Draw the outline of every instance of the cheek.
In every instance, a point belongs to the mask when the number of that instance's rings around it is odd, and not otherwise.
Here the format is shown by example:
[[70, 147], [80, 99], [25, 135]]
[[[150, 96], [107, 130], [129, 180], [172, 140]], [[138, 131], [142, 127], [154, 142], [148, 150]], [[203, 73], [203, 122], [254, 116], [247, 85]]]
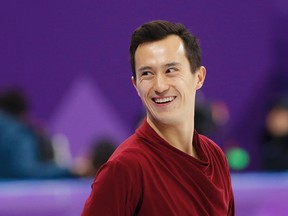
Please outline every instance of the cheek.
[[185, 92], [189, 93], [194, 92], [194, 91], [196, 88], [196, 84], [195, 80], [192, 79], [188, 77], [185, 79], [178, 80], [177, 85], [178, 89], [181, 89], [179, 90]]
[[139, 96], [142, 97], [143, 97], [148, 94], [149, 88], [149, 87], [148, 83], [144, 82], [139, 82], [137, 85], [137, 91]]
[[142, 91], [144, 90], [138, 87], [137, 89], [137, 93], [141, 100], [143, 101], [145, 97], [145, 93]]

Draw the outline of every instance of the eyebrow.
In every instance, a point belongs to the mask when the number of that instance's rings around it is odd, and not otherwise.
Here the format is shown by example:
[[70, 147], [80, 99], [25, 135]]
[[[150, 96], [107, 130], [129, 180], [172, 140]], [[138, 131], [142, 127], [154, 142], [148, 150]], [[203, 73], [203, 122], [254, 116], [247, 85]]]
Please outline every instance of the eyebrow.
[[153, 68], [149, 66], [142, 66], [144, 67], [140, 67], [137, 71], [141, 72], [146, 70], [150, 70]]
[[170, 62], [172, 63], [168, 63], [163, 66], [166, 68], [173, 66], [177, 66], [182, 65], [180, 63], [176, 62]]
[[[170, 62], [172, 63], [168, 63], [164, 65], [164, 68], [168, 68], [173, 66], [177, 66], [182, 65], [180, 63], [176, 62]], [[153, 68], [150, 66], [142, 66], [144, 67], [140, 67], [137, 71], [141, 72], [146, 70], [150, 70]]]

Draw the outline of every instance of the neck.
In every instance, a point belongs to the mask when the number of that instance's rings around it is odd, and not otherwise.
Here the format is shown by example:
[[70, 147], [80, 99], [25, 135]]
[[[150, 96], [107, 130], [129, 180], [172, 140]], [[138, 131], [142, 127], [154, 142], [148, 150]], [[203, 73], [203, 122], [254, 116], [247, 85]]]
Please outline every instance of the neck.
[[150, 126], [155, 130], [157, 134], [171, 145], [176, 148], [185, 153], [193, 157], [198, 158], [195, 148], [193, 147], [193, 143], [194, 125], [193, 121], [192, 121], [188, 123], [177, 125], [170, 125], [158, 123], [153, 122], [151, 119], [147, 118], [147, 121]]

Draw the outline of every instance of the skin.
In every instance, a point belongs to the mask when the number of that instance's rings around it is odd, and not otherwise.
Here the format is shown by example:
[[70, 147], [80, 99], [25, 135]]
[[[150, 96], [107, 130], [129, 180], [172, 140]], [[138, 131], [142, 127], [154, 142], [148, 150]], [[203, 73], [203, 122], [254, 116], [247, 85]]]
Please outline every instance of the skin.
[[195, 100], [196, 91], [201, 88], [205, 79], [206, 69], [202, 66], [197, 69], [195, 73], [192, 73], [191, 68], [185, 53], [184, 45], [180, 37], [175, 35], [171, 35], [161, 40], [140, 44], [137, 49], [135, 55], [135, 62], [136, 78], [132, 77], [132, 82], [146, 109], [147, 113], [147, 121], [152, 128], [164, 139], [171, 145], [180, 150], [198, 159], [197, 154], [192, 144], [193, 139]]
[[273, 108], [268, 114], [266, 120], [266, 126], [271, 134], [279, 137], [284, 136], [288, 134], [288, 110], [284, 108]]

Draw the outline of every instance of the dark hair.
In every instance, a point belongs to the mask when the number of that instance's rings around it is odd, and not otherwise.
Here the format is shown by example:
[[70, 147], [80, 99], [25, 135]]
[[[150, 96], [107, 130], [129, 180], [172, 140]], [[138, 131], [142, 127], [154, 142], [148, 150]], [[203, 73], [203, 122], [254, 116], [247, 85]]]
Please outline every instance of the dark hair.
[[160, 40], [165, 38], [170, 35], [175, 35], [179, 36], [182, 40], [184, 44], [186, 55], [188, 59], [191, 69], [193, 73], [200, 67], [201, 61], [201, 53], [199, 44], [196, 37], [191, 34], [185, 27], [183, 24], [177, 23], [172, 23], [167, 21], [159, 20], [155, 20], [157, 21], [152, 21], [144, 24], [137, 28], [133, 33], [131, 38], [130, 49], [130, 62], [134, 78], [136, 78], [135, 63], [135, 54], [136, 50], [140, 44], [147, 42], [151, 42]]
[[17, 116], [21, 115], [22, 113], [26, 112], [27, 108], [27, 103], [26, 99], [24, 95], [20, 90], [16, 89], [10, 89], [12, 90], [7, 90], [3, 92], [0, 93], [0, 110], [2, 110], [12, 115]]
[[99, 169], [109, 158], [115, 150], [116, 148], [115, 141], [109, 138], [104, 138], [104, 137], [94, 141], [94, 143], [92, 151], [92, 164], [95, 169]]

